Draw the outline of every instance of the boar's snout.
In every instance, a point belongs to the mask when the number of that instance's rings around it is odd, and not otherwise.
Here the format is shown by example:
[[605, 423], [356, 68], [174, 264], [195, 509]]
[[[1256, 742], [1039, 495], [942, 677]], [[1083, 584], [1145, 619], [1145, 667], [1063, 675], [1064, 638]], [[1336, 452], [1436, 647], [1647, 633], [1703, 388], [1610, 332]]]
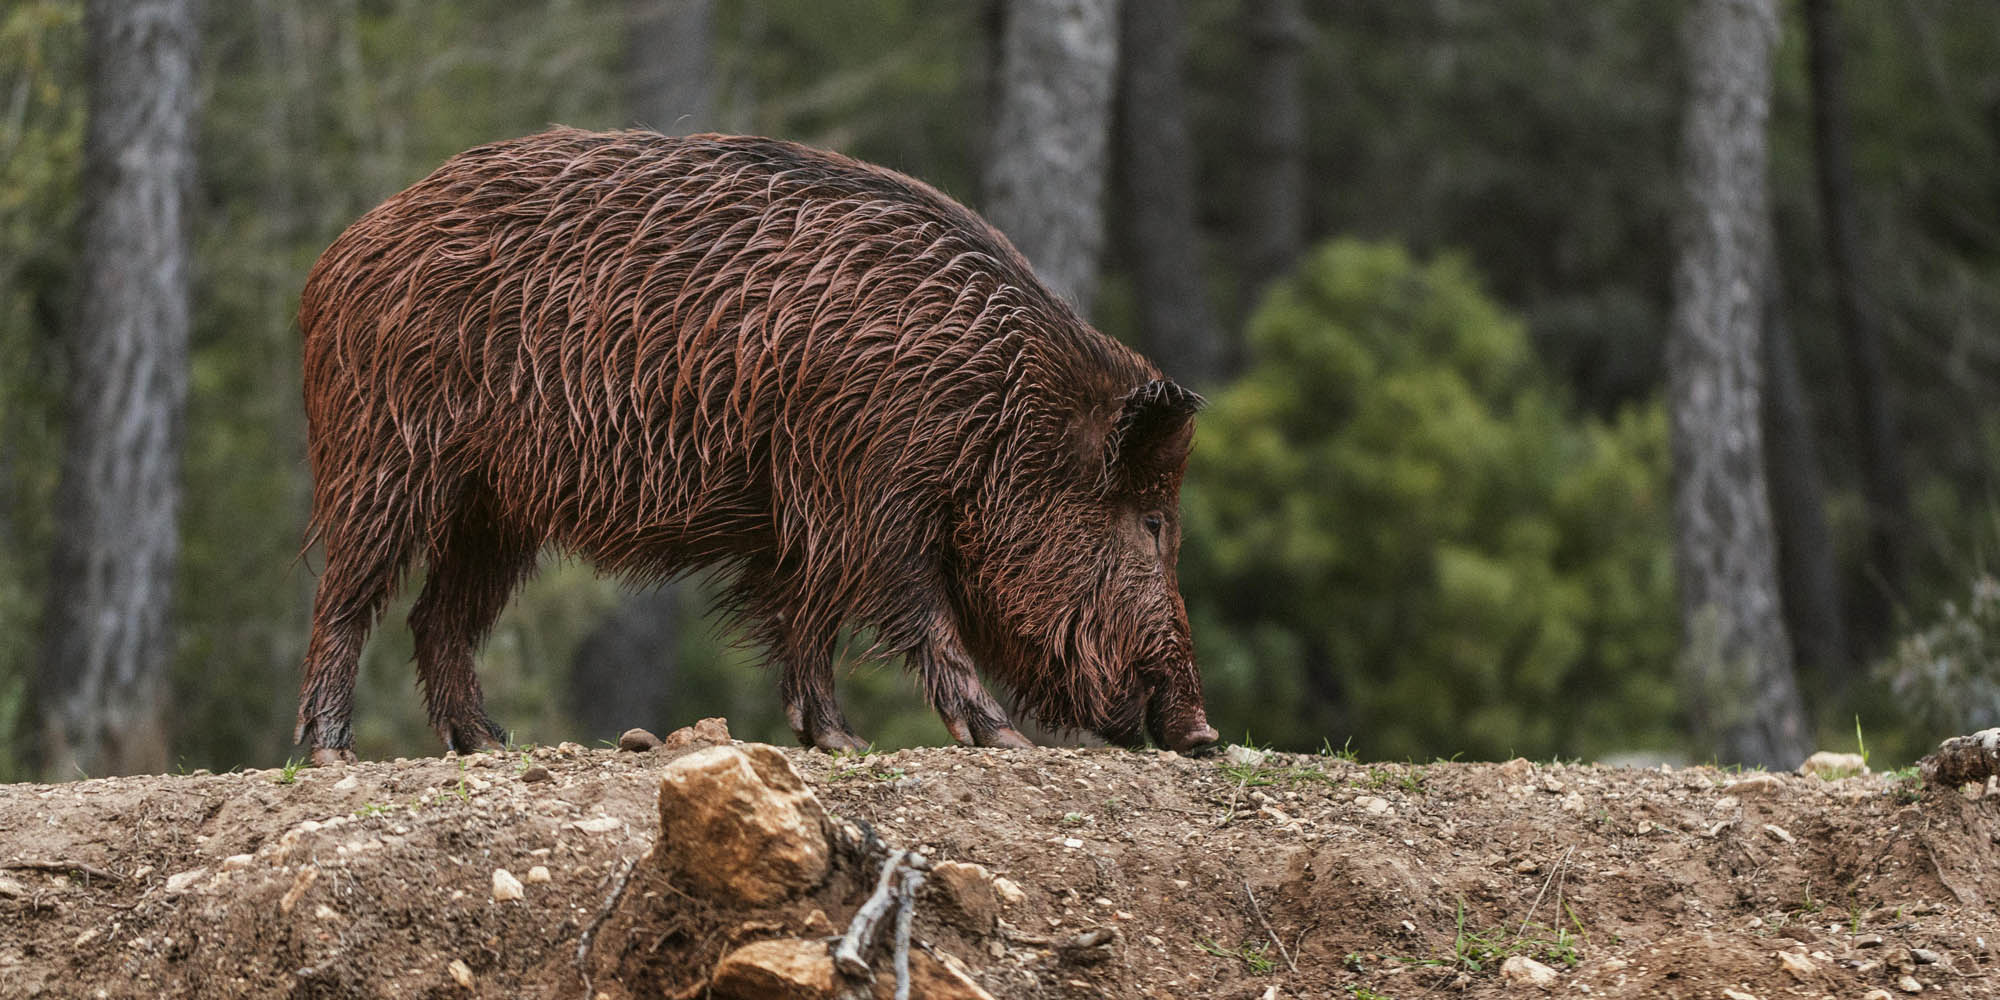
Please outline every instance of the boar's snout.
[[1190, 693], [1171, 683], [1155, 687], [1148, 701], [1146, 715], [1148, 734], [1156, 746], [1185, 754], [1198, 752], [1219, 742], [1219, 734], [1207, 721], [1197, 680], [1194, 691]]

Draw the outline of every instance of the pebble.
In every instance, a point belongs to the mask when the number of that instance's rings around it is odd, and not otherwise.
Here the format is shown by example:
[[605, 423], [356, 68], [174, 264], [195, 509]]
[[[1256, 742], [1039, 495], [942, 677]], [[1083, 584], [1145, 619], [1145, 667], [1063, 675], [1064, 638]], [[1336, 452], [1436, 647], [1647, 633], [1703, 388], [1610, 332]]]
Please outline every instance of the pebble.
[[546, 866], [537, 865], [530, 868], [526, 874], [525, 879], [527, 883], [546, 883], [552, 880], [551, 873]]
[[1384, 815], [1391, 811], [1390, 803], [1385, 799], [1377, 796], [1363, 795], [1354, 799], [1354, 804], [1372, 815]]
[[1003, 902], [1009, 905], [1016, 905], [1025, 901], [1026, 895], [1020, 886], [1010, 879], [1003, 877], [997, 877], [993, 879], [993, 889]]
[[1763, 830], [1770, 836], [1786, 844], [1792, 844], [1796, 842], [1795, 837], [1788, 831], [1774, 824], [1763, 824]]
[[1910, 950], [1911, 959], [1920, 964], [1936, 964], [1942, 961], [1942, 956], [1934, 951], [1922, 948], [1914, 948]]
[[1720, 994], [1727, 1000], [1760, 1000], [1755, 994], [1730, 988], [1724, 988]]
[[1896, 984], [1898, 989], [1907, 993], [1918, 993], [1924, 991], [1924, 986], [1911, 976], [1903, 975], [1898, 979]]
[[223, 859], [221, 866], [223, 870], [228, 871], [245, 869], [254, 861], [254, 855], [245, 853], [233, 855]]
[[1796, 978], [1803, 981], [1811, 979], [1819, 971], [1817, 965], [1811, 960], [1804, 956], [1789, 952], [1778, 952], [1777, 957], [1782, 968]]
[[1861, 755], [1857, 753], [1839, 753], [1827, 751], [1820, 751], [1813, 754], [1802, 763], [1798, 770], [1800, 774], [1819, 777], [1826, 780], [1833, 780], [1860, 775], [1869, 775], [1870, 771]]
[[642, 728], [633, 728], [624, 732], [620, 737], [617, 744], [619, 750], [633, 752], [648, 752], [661, 745], [661, 740], [651, 732]]
[[196, 868], [169, 876], [166, 882], [166, 891], [170, 894], [176, 894], [186, 891], [193, 883], [207, 875], [207, 868]]
[[501, 902], [523, 899], [525, 893], [521, 882], [503, 867], [493, 872], [491, 893], [493, 900]]
[[536, 765], [528, 768], [521, 773], [519, 780], [525, 783], [547, 782], [553, 779], [552, 772], [544, 766]]
[[1525, 956], [1515, 955], [1506, 959], [1500, 970], [1502, 978], [1514, 982], [1538, 986], [1549, 986], [1556, 982], [1557, 974], [1553, 968]]
[[1861, 1000], [1893, 1000], [1893, 995], [1885, 989], [1879, 988], [1875, 988], [1862, 995]]
[[472, 989], [474, 982], [473, 975], [468, 965], [461, 959], [453, 959], [448, 966], [448, 972], [452, 979], [461, 987], [468, 990]]
[[1732, 782], [1724, 787], [1726, 791], [1737, 796], [1767, 796], [1777, 794], [1785, 788], [1782, 779], [1772, 774], [1757, 774]]
[[1230, 745], [1224, 753], [1224, 758], [1229, 764], [1240, 767], [1258, 767], [1263, 765], [1269, 756], [1268, 752], [1240, 745]]
[[341, 779], [332, 786], [335, 791], [349, 791], [359, 786], [358, 777], [353, 774], [348, 774]]
[[575, 821], [570, 826], [582, 831], [593, 833], [602, 833], [616, 830], [623, 826], [623, 821], [616, 816], [598, 816], [587, 819]]

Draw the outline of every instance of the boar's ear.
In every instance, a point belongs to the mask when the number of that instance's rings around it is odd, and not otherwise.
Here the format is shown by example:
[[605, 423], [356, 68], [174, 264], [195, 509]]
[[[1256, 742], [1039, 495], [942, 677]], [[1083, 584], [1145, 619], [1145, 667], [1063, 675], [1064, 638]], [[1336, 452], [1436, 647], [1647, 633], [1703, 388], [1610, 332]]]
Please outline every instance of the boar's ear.
[[1192, 416], [1205, 402], [1201, 396], [1168, 379], [1157, 379], [1135, 388], [1124, 399], [1121, 411], [1107, 439], [1106, 469], [1114, 475], [1136, 480], [1164, 471], [1178, 469], [1186, 459], [1191, 440]]

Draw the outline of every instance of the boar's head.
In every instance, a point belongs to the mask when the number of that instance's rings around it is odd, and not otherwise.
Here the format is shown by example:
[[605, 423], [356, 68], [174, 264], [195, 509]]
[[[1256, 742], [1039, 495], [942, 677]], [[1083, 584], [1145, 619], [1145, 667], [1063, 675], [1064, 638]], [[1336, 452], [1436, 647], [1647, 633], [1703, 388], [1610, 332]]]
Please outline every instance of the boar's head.
[[969, 639], [991, 672], [1012, 689], [1018, 702], [1046, 726], [1095, 732], [1113, 743], [1136, 748], [1149, 737], [1158, 746], [1184, 752], [1207, 746], [1218, 739], [1206, 718], [1188, 619], [1175, 574], [1180, 541], [1179, 490], [1193, 439], [1193, 417], [1201, 397], [1169, 380], [1156, 379], [1109, 398], [1104, 406], [1069, 423], [1066, 441], [1013, 442], [997, 459], [1013, 471], [971, 505], [956, 530]]

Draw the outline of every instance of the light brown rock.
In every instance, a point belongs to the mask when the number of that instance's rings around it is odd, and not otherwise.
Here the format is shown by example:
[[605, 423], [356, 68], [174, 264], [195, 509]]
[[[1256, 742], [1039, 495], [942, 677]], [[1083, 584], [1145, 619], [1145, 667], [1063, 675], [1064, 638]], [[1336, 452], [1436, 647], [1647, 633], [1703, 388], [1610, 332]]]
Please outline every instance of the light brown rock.
[[1798, 769], [1800, 774], [1819, 777], [1828, 780], [1836, 780], [1847, 777], [1868, 775], [1870, 771], [1861, 755], [1857, 753], [1840, 753], [1828, 751], [1818, 751], [1807, 758]]
[[1510, 981], [1544, 987], [1553, 985], [1557, 979], [1557, 973], [1550, 967], [1525, 956], [1515, 955], [1506, 959], [1500, 970], [1502, 978]]
[[821, 1000], [832, 997], [837, 981], [832, 957], [825, 943], [798, 939], [778, 939], [757, 942], [738, 948], [723, 958], [713, 973], [708, 996], [722, 1000]]
[[[926, 1000], [996, 1000], [993, 996], [977, 984], [957, 960], [942, 952], [937, 953], [943, 957], [941, 961], [921, 949], [913, 947], [910, 954], [911, 997]], [[878, 962], [873, 985], [874, 1000], [893, 1000], [895, 977], [886, 957]]]
[[662, 749], [673, 750], [701, 744], [716, 745], [728, 745], [732, 740], [727, 725], [726, 719], [718, 717], [703, 718], [693, 725], [677, 729], [667, 735], [661, 742]]
[[992, 874], [984, 866], [946, 860], [935, 865], [926, 883], [926, 889], [934, 893], [942, 900], [944, 911], [965, 930], [981, 935], [993, 932], [999, 918], [1000, 902]]
[[823, 829], [824, 809], [782, 754], [773, 747], [752, 744], [741, 747], [721, 746], [697, 751], [673, 761], [663, 774], [659, 794], [661, 834], [650, 861], [689, 892], [723, 905], [760, 906], [774, 904], [821, 883], [827, 871], [829, 850]]

